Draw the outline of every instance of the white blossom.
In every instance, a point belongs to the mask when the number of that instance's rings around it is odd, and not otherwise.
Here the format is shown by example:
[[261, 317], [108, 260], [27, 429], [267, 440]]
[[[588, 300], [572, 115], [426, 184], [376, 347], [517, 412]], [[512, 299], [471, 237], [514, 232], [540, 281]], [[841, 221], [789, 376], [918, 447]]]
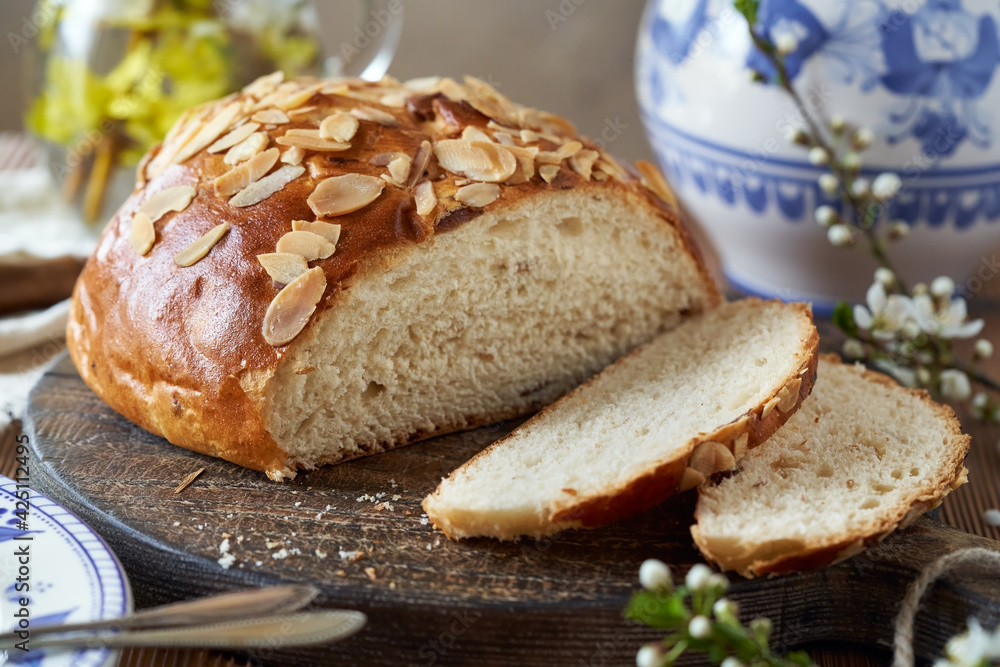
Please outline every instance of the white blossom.
[[850, 338], [843, 343], [842, 350], [842, 355], [849, 360], [859, 360], [865, 358], [865, 350], [863, 344], [857, 339]]
[[839, 216], [833, 207], [826, 205], [822, 205], [817, 208], [815, 212], [815, 219], [818, 224], [824, 227], [828, 227], [837, 222]]
[[694, 565], [689, 571], [686, 576], [685, 581], [687, 588], [691, 591], [701, 590], [705, 588], [712, 574], [712, 570], [706, 565], [700, 563]]
[[648, 559], [641, 564], [639, 571], [639, 581], [644, 588], [651, 591], [667, 590], [671, 587], [672, 579], [670, 570], [662, 561], [655, 559]]
[[828, 165], [830, 157], [828, 152], [822, 147], [816, 146], [809, 150], [808, 157], [810, 163], [817, 166]]
[[818, 181], [820, 189], [825, 193], [832, 196], [837, 194], [840, 183], [838, 178], [834, 174], [826, 173], [819, 177]]
[[876, 281], [869, 288], [866, 295], [866, 301], [867, 307], [863, 305], [855, 305], [853, 311], [855, 322], [860, 329], [871, 331], [873, 336], [881, 340], [890, 340], [895, 338], [896, 334], [913, 315], [913, 304], [909, 298], [899, 294], [887, 295], [884, 286], [881, 282]]
[[878, 175], [873, 182], [871, 187], [873, 195], [880, 199], [889, 199], [894, 197], [899, 193], [903, 186], [903, 182], [896, 173], [886, 172]]
[[691, 636], [696, 639], [707, 639], [711, 634], [712, 626], [710, 621], [705, 617], [700, 615], [693, 617], [689, 623], [688, 631]]
[[977, 357], [984, 359], [992, 356], [994, 351], [993, 344], [988, 339], [978, 339], [975, 344], [975, 353]]
[[971, 385], [968, 377], [966, 373], [962, 371], [954, 369], [948, 369], [941, 372], [940, 378], [941, 392], [944, 397], [959, 401], [966, 401], [971, 395]]
[[914, 318], [923, 330], [930, 334], [952, 339], [974, 337], [980, 333], [984, 325], [983, 319], [967, 321], [967, 304], [965, 299], [959, 298], [954, 299], [936, 309], [933, 299], [926, 294], [920, 294], [912, 298]]
[[976, 618], [970, 618], [967, 632], [950, 639], [945, 648], [946, 657], [935, 661], [935, 667], [953, 666], [968, 667], [973, 667], [1000, 657], [1000, 633], [995, 630], [991, 633], [983, 629]]
[[830, 243], [836, 246], [842, 246], [851, 242], [853, 237], [853, 233], [850, 227], [845, 224], [833, 224], [828, 230], [828, 239]]
[[636, 653], [636, 663], [637, 667], [661, 667], [663, 660], [661, 653], [658, 647], [654, 645], [645, 645]]
[[933, 280], [930, 287], [930, 291], [932, 295], [941, 298], [946, 298], [951, 296], [954, 292], [955, 288], [955, 284], [953, 280], [946, 276], [939, 276]]

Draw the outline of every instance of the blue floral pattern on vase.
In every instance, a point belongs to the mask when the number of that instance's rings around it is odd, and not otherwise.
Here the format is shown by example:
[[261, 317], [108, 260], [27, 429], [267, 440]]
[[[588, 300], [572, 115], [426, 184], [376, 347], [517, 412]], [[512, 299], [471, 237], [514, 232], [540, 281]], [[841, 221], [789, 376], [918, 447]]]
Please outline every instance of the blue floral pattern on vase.
[[985, 93], [992, 81], [996, 67], [1000, 62], [1000, 44], [995, 23], [990, 16], [975, 17], [963, 9], [961, 0], [930, 0], [912, 15], [896, 10], [887, 13], [881, 24], [886, 72], [881, 78], [882, 85], [894, 93], [912, 98], [908, 107], [890, 117], [894, 124], [904, 127], [891, 138], [897, 142], [909, 135], [920, 141], [925, 156], [938, 157], [949, 156], [966, 139], [983, 148], [991, 146], [990, 128], [979, 119], [975, 101]]

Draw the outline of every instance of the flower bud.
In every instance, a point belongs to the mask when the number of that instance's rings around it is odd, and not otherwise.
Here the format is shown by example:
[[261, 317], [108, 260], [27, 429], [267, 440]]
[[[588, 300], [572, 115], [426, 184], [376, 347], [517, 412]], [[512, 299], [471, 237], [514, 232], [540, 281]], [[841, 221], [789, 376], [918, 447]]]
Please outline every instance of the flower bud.
[[850, 151], [844, 155], [842, 162], [842, 166], [849, 170], [854, 171], [860, 168], [861, 164], [861, 159], [859, 154], [854, 151]]
[[648, 559], [641, 564], [639, 571], [639, 581], [644, 588], [651, 591], [669, 591], [672, 585], [672, 578], [670, 570], [662, 561], [655, 559]]
[[863, 359], [866, 355], [863, 344], [857, 339], [850, 338], [843, 343], [842, 350], [842, 355], [849, 360], [858, 360]]
[[698, 563], [694, 565], [689, 571], [686, 576], [685, 581], [687, 588], [691, 591], [699, 591], [705, 589], [712, 574], [712, 570], [706, 565]]
[[907, 237], [910, 231], [910, 227], [906, 222], [900, 221], [896, 221], [891, 223], [889, 230], [889, 238], [892, 240], [897, 240]]
[[713, 604], [713, 612], [716, 617], [721, 620], [727, 618], [735, 618], [738, 613], [738, 607], [735, 603], [726, 598], [721, 598]]
[[712, 626], [710, 621], [705, 617], [700, 615], [693, 617], [689, 623], [688, 631], [691, 636], [696, 639], [705, 639], [711, 636]]
[[990, 358], [993, 354], [994, 349], [991, 341], [984, 339], [978, 339], [975, 344], [975, 355], [982, 359]]
[[971, 392], [971, 385], [967, 374], [962, 371], [954, 369], [948, 369], [941, 372], [940, 377], [940, 390], [943, 397], [958, 401], [964, 401], [970, 398]]
[[836, 246], [843, 246], [851, 243], [853, 237], [853, 233], [849, 226], [844, 224], [835, 224], [828, 229], [828, 239], [830, 243]]
[[896, 173], [887, 172], [878, 175], [872, 184], [872, 192], [874, 196], [880, 199], [890, 199], [896, 196], [903, 187], [903, 183], [900, 177]]
[[870, 182], [864, 178], [857, 178], [851, 183], [850, 188], [851, 193], [857, 197], [864, 197], [870, 193]]
[[642, 647], [636, 654], [636, 667], [661, 667], [663, 663], [663, 657], [659, 646], [654, 644], [650, 644]]
[[931, 383], [932, 377], [930, 371], [925, 367], [920, 367], [917, 369], [916, 376], [918, 381], [920, 385], [925, 387]]
[[1000, 510], [994, 509], [987, 509], [983, 515], [984, 521], [989, 525], [995, 527], [1000, 527]]
[[902, 326], [900, 330], [904, 337], [911, 339], [916, 338], [920, 333], [920, 328], [918, 324], [912, 320], [908, 320]]
[[793, 34], [787, 32], [778, 35], [774, 41], [774, 45], [779, 54], [783, 55], [787, 55], [797, 50], [799, 45], [799, 42]]
[[817, 166], [822, 166], [828, 164], [830, 159], [829, 153], [823, 148], [819, 146], [815, 146], [808, 152], [808, 158], [810, 163]]
[[723, 574], [714, 573], [708, 578], [707, 587], [719, 593], [724, 593], [729, 587], [729, 581]]
[[987, 407], [989, 400], [989, 396], [983, 392], [978, 392], [972, 399], [971, 403], [973, 407], [980, 411]]
[[837, 115], [838, 116], [833, 116], [830, 120], [830, 128], [834, 135], [839, 135], [843, 133], [846, 128], [846, 123], [845, 119], [841, 116]]
[[856, 150], [865, 150], [873, 144], [876, 137], [874, 131], [869, 128], [858, 128], [853, 139], [853, 144]]
[[831, 196], [837, 195], [840, 185], [839, 179], [833, 174], [829, 173], [825, 173], [819, 177], [818, 181], [820, 189], [825, 193]]
[[924, 295], [928, 293], [928, 289], [925, 283], [918, 283], [913, 286], [912, 291], [912, 296], [919, 296]]
[[730, 657], [725, 658], [720, 665], [720, 667], [746, 667], [744, 663], [737, 658], [732, 656], [728, 656]]
[[950, 297], [954, 292], [955, 288], [955, 284], [953, 280], [946, 276], [939, 276], [933, 280], [930, 287], [930, 291], [933, 296], [944, 299]]
[[826, 205], [822, 205], [817, 208], [815, 212], [815, 219], [818, 224], [824, 227], [828, 227], [839, 221], [839, 215], [833, 207]]
[[895, 281], [895, 275], [893, 271], [885, 267], [880, 267], [875, 271], [874, 278], [875, 281], [880, 283], [886, 287], [891, 286]]

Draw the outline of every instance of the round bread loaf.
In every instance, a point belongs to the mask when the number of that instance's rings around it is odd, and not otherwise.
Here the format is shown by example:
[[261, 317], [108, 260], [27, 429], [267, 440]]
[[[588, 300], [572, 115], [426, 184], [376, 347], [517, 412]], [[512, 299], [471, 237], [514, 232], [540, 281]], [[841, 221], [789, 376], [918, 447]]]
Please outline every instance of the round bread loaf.
[[71, 354], [86, 384], [126, 418], [178, 445], [265, 472], [275, 481], [294, 476], [296, 471], [376, 452], [427, 437], [524, 414], [549, 403], [619, 356], [721, 299], [691, 241], [666, 199], [671, 195], [656, 170], [645, 164], [635, 176], [556, 116], [513, 104], [482, 81], [431, 78], [412, 82], [302, 79], [286, 82], [277, 74], [259, 79], [242, 92], [189, 111], [138, 167], [136, 191], [111, 220], [76, 285], [67, 336]]

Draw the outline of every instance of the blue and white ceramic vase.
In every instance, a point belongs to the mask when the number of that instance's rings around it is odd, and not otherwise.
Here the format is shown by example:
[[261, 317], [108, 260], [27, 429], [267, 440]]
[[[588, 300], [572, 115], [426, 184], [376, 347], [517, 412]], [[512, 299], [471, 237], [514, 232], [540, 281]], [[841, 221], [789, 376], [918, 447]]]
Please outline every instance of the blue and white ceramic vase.
[[[1000, 240], [1000, 2], [990, 0], [762, 0], [759, 22], [774, 42], [790, 33], [799, 46], [787, 57], [793, 84], [812, 107], [826, 118], [839, 116], [875, 131], [878, 139], [863, 155], [867, 175], [896, 171], [906, 185], [892, 206], [891, 217], [908, 221], [912, 234], [891, 252], [898, 268], [911, 283], [944, 274], [965, 279], [966, 291], [973, 293], [1000, 273], [996, 252]], [[636, 84], [645, 125], [662, 167], [689, 213], [706, 228], [719, 250], [728, 278], [743, 291], [788, 299], [810, 300], [821, 311], [843, 298], [861, 300], [876, 264], [864, 254], [831, 246], [813, 221], [814, 208], [827, 200], [816, 182], [824, 169], [810, 165], [802, 148], [786, 141], [787, 127], [803, 125], [786, 93], [773, 85], [752, 82], [751, 71], [769, 72], [766, 61], [752, 46], [744, 19], [732, 8], [732, 0], [649, 0], [637, 43]]]

